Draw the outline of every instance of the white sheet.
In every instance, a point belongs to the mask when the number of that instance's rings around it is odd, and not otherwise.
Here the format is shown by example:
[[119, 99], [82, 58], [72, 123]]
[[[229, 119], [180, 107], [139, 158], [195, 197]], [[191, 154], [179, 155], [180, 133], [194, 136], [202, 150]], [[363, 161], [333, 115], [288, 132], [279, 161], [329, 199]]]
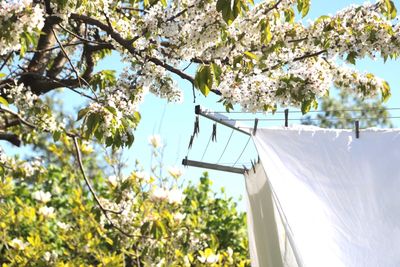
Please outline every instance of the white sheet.
[[[299, 265], [308, 267], [335, 266], [347, 266], [352, 267], [363, 266], [400, 266], [400, 130], [361, 130], [360, 139], [355, 139], [353, 131], [341, 130], [330, 130], [303, 126], [298, 128], [258, 129], [254, 141], [276, 199], [275, 204], [282, 209], [293, 239], [294, 249], [298, 254], [300, 260]], [[253, 213], [250, 218], [259, 222], [250, 222], [249, 226], [264, 224], [267, 230], [267, 221], [254, 215], [254, 205], [250, 202], [250, 207]], [[248, 183], [257, 184], [252, 179], [258, 178], [254, 176], [246, 181], [250, 200], [255, 195]], [[256, 186], [260, 189], [268, 183], [262, 178]], [[269, 200], [260, 195], [258, 200], [269, 206]], [[258, 235], [257, 228], [253, 228], [255, 237]], [[256, 247], [259, 255], [262, 248]]]

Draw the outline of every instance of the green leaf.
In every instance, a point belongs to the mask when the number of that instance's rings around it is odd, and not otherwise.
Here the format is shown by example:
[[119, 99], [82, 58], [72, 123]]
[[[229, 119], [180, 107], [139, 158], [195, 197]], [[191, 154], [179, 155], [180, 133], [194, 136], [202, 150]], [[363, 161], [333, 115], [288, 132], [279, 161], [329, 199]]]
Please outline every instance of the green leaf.
[[258, 56], [251, 52], [247, 51], [243, 53], [248, 57], [248, 58], [257, 60], [260, 58]]
[[213, 79], [210, 66], [206, 65], [202, 65], [198, 70], [195, 77], [194, 83], [195, 87], [199, 89], [205, 97], [209, 94], [210, 90], [212, 87]]
[[160, 0], [161, 4], [162, 2], [163, 7], [167, 7], [167, 0]]
[[78, 114], [77, 121], [81, 120], [87, 113], [89, 110], [89, 108], [86, 108], [79, 110]]
[[356, 64], [356, 60], [355, 60], [357, 56], [357, 53], [353, 52], [350, 52], [348, 55], [346, 60], [350, 63], [354, 65]]
[[0, 79], [6, 76], [6, 74], [4, 73], [0, 73]]
[[386, 14], [385, 14], [388, 19], [395, 19], [397, 14], [397, 10], [395, 6], [395, 5], [392, 0], [385, 0], [385, 8]]
[[231, 2], [231, 0], [218, 0], [216, 5], [217, 11], [222, 13], [222, 16], [225, 22], [229, 25], [234, 21], [234, 20], [240, 13], [241, 12], [240, 1], [236, 0], [234, 2], [232, 7]]
[[297, 9], [299, 13], [301, 13], [303, 8], [303, 0], [298, 0], [297, 3]]
[[286, 22], [293, 23], [295, 19], [295, 14], [293, 9], [291, 8], [286, 9], [284, 10], [285, 20]]
[[53, 134], [53, 138], [54, 142], [56, 142], [60, 139], [61, 135], [61, 131], [55, 131]]
[[269, 20], [262, 20], [260, 24], [261, 26], [261, 42], [265, 44], [269, 44], [272, 39], [272, 35], [270, 27]]
[[163, 222], [159, 220], [158, 220], [154, 222], [153, 223], [151, 230], [151, 234], [152, 233], [154, 238], [157, 239], [161, 238], [166, 232], [166, 228]]
[[101, 118], [102, 117], [98, 114], [92, 113], [88, 116], [87, 121], [87, 127], [86, 136], [87, 138], [93, 135], [94, 133], [97, 129], [99, 125]]
[[310, 7], [310, 0], [303, 0], [302, 2], [302, 6], [301, 13], [303, 18], [309, 13]]
[[218, 86], [220, 82], [220, 78], [222, 73], [222, 70], [220, 66], [214, 63], [212, 63], [211, 66], [212, 72], [214, 76], [215, 82], [216, 80], [216, 85]]
[[383, 83], [383, 87], [381, 89], [382, 100], [383, 102], [387, 102], [391, 95], [391, 91], [390, 86], [388, 83], [389, 82], [384, 81]]
[[4, 98], [0, 96], [0, 104], [1, 104], [5, 106], [9, 106], [9, 105], [8, 101]]
[[315, 98], [314, 99], [310, 99], [306, 100], [301, 103], [301, 110], [303, 115], [307, 113], [311, 110], [312, 107], [316, 109], [318, 107], [318, 103]]
[[318, 23], [330, 18], [330, 16], [325, 15], [321, 15], [323, 16], [318, 17], [315, 22]]

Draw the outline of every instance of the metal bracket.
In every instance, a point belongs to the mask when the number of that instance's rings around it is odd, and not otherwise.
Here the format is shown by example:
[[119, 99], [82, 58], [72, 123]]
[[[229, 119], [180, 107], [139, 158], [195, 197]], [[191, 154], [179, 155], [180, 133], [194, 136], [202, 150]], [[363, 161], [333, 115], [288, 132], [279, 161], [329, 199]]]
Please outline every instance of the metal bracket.
[[236, 130], [247, 135], [251, 135], [251, 133], [239, 128], [236, 125], [235, 127], [235, 123], [231, 123], [227, 122], [229, 119], [229, 118], [220, 114], [211, 112], [204, 111], [202, 110], [200, 105], [196, 105], [195, 108], [195, 114], [198, 115], [202, 116], [216, 122], [235, 130]]

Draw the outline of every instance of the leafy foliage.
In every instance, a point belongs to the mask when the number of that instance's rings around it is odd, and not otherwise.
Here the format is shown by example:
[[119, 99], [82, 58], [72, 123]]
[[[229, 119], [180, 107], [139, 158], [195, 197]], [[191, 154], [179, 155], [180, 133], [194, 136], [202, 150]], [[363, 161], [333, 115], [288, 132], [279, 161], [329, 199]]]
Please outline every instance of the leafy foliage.
[[[105, 218], [82, 179], [81, 174], [75, 164], [71, 162], [73, 148], [67, 137], [63, 139], [61, 144], [44, 147], [42, 152], [48, 152], [58, 157], [38, 162], [26, 162], [12, 158], [4, 159], [5, 163], [1, 169], [0, 190], [0, 265], [4, 267], [9, 266], [183, 266], [199, 266], [206, 264], [213, 266], [249, 266], [247, 246], [246, 219], [245, 214], [237, 211], [235, 202], [230, 198], [216, 196], [211, 189], [211, 181], [205, 172], [198, 185], [189, 185], [184, 188], [177, 187], [178, 174], [171, 172], [172, 177], [148, 176], [137, 170], [125, 177], [116, 177], [106, 178], [105, 169], [99, 169], [94, 150], [86, 144], [80, 144], [85, 158], [85, 165], [104, 207], [122, 211], [116, 214], [108, 212], [111, 222]], [[166, 196], [156, 194], [157, 190], [164, 190], [172, 195]], [[172, 187], [166, 187], [166, 183], [172, 183]], [[115, 226], [121, 227], [123, 232], [119, 231]]]
[[305, 119], [301, 120], [303, 124], [312, 125], [317, 125], [324, 128], [329, 128], [350, 129], [354, 127], [354, 121], [359, 119], [360, 127], [364, 128], [381, 126], [382, 127], [394, 127], [390, 119], [390, 114], [383, 104], [382, 100], [366, 100], [360, 97], [356, 97], [345, 91], [341, 91], [336, 95], [327, 95], [321, 99], [319, 106], [322, 112], [314, 116], [308, 115]]

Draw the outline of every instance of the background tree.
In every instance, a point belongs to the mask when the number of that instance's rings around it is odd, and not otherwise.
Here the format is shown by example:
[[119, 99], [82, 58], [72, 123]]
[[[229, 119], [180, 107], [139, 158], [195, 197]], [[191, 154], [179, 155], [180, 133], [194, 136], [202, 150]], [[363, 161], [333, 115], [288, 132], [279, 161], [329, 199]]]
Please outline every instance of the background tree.
[[355, 120], [359, 120], [360, 128], [376, 127], [378, 126], [391, 128], [393, 125], [390, 118], [390, 114], [380, 99], [365, 99], [352, 95], [347, 91], [341, 91], [336, 95], [327, 95], [321, 98], [319, 104], [319, 109], [323, 112], [319, 112], [314, 115], [308, 115], [302, 120], [302, 124], [311, 125], [315, 125], [326, 128], [350, 129], [354, 127]]
[[[111, 172], [106, 168], [98, 168], [104, 160], [115, 162], [116, 158], [99, 159], [91, 146], [87, 143], [78, 144], [83, 165], [77, 164], [74, 145], [69, 138], [61, 138], [59, 144], [52, 144], [47, 142], [39, 143], [35, 152], [40, 158], [25, 161], [13, 157], [1, 156], [0, 185], [0, 266], [11, 266], [202, 266], [206, 264], [213, 266], [249, 266], [247, 243], [246, 220], [245, 213], [237, 211], [235, 202], [230, 198], [219, 196], [210, 189], [211, 181], [205, 172], [198, 185], [179, 186], [181, 172], [177, 169], [171, 168], [167, 177], [159, 177], [157, 168], [151, 176], [143, 172], [139, 165], [130, 175], [106, 175]], [[83, 166], [90, 182], [82, 180], [79, 168]], [[159, 154], [160, 147], [154, 146], [154, 153]], [[52, 158], [47, 158], [46, 154], [51, 154]]]

